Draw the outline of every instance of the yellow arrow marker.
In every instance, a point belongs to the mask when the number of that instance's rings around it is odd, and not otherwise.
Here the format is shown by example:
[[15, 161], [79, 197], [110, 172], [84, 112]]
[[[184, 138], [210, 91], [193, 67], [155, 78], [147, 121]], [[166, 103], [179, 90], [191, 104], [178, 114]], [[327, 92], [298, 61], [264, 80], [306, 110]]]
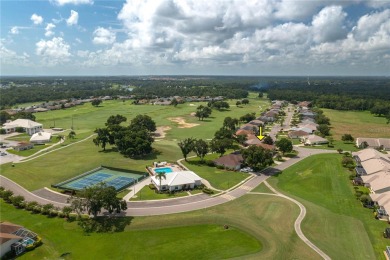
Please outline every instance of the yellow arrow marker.
[[256, 137], [261, 141], [265, 136], [262, 135], [262, 128], [263, 127], [259, 126], [259, 135]]

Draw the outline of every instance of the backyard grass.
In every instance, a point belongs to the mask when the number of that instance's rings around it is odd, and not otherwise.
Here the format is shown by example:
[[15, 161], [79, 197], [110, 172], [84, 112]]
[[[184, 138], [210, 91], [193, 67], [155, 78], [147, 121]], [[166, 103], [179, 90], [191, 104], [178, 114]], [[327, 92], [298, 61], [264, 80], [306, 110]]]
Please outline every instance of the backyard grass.
[[[86, 236], [76, 222], [70, 223], [58, 218], [50, 218], [15, 209], [11, 206], [1, 202], [0, 209], [2, 220], [9, 221], [25, 226], [38, 234], [43, 238], [43, 245], [24, 255], [20, 259], [58, 259], [62, 253], [69, 252], [69, 259], [163, 259], [169, 258], [184, 259], [217, 259], [237, 257], [248, 259], [320, 259], [320, 257], [297, 237], [293, 227], [295, 219], [300, 211], [296, 205], [284, 199], [266, 195], [247, 195], [234, 201], [208, 209], [184, 213], [159, 216], [126, 218], [121, 218], [122, 224], [128, 223], [123, 232], [101, 233], [92, 233]], [[225, 230], [222, 225], [228, 225], [229, 229]]]
[[[198, 158], [189, 158], [188, 162], [182, 161], [183, 164], [192, 171], [194, 171], [196, 174], [210, 182], [213, 187], [217, 189], [224, 190], [228, 189], [234, 186], [244, 180], [251, 175], [247, 173], [237, 172], [233, 171], [229, 171], [208, 166], [205, 164], [200, 164]], [[206, 160], [212, 160], [218, 158], [218, 154], [212, 154], [205, 157]]]
[[328, 146], [327, 144], [321, 145], [309, 146], [305, 146], [305, 148], [318, 149], [324, 149], [333, 150], [342, 149], [345, 153], [345, 151], [352, 152], [360, 150], [355, 146], [355, 143], [344, 143], [344, 142], [340, 140], [337, 140], [333, 142], [333, 146]]
[[324, 154], [310, 157], [292, 166], [277, 176], [268, 179], [268, 182], [277, 189], [297, 199], [304, 204], [307, 210], [307, 214], [302, 226], [303, 231], [310, 240], [329, 255], [333, 259], [384, 259], [383, 252], [388, 244], [387, 240], [383, 238], [382, 234], [388, 223], [374, 219], [372, 210], [363, 208], [359, 200], [356, 199], [354, 189], [348, 177], [350, 172], [341, 166], [342, 155], [336, 154]]
[[25, 157], [30, 156], [34, 154], [43, 149], [48, 148], [54, 143], [47, 143], [49, 144], [38, 145], [34, 145], [34, 147], [30, 149], [26, 150], [18, 151], [12, 149], [8, 149], [7, 152], [21, 156]]
[[330, 118], [331, 126], [331, 132], [335, 139], [336, 140], [341, 140], [341, 136], [344, 134], [351, 134], [354, 138], [361, 137], [386, 138], [390, 138], [390, 125], [386, 123], [386, 119], [383, 117], [379, 117], [375, 116], [368, 111], [342, 111], [327, 109], [322, 109], [325, 115]]
[[132, 197], [131, 200], [132, 201], [136, 201], [153, 200], [168, 199], [173, 198], [177, 198], [187, 196], [189, 196], [189, 194], [185, 191], [176, 192], [172, 193], [158, 193], [154, 190], [150, 189], [149, 186], [144, 186], [140, 191], [136, 193], [136, 197]]

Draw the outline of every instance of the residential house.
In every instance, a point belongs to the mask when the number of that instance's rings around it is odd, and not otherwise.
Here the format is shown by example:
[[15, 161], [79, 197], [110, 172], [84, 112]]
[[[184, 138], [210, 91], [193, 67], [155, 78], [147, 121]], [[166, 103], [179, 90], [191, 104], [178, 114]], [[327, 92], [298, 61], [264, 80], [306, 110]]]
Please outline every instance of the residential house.
[[380, 148], [387, 151], [390, 151], [390, 140], [388, 137], [387, 139], [383, 138], [379, 138], [378, 140], [380, 145]]
[[380, 147], [379, 140], [376, 138], [363, 138], [360, 137], [356, 138], [356, 146], [359, 148], [372, 148], [379, 149]]
[[263, 126], [264, 124], [264, 122], [260, 120], [255, 119], [255, 120], [250, 121], [249, 124], [251, 124], [257, 126]]
[[367, 175], [361, 176], [362, 179], [365, 184], [365, 186], [369, 188], [372, 193], [380, 193], [389, 192], [390, 190], [390, 174], [388, 173], [383, 172], [379, 172], [371, 175]]
[[18, 145], [13, 146], [13, 149], [17, 151], [21, 151], [31, 149], [34, 147], [34, 144], [25, 142], [21, 142], [17, 144]]
[[202, 178], [198, 176], [198, 175], [191, 171], [181, 171], [177, 172], [173, 172], [166, 174], [166, 178], [165, 179], [161, 179], [161, 187], [160, 185], [160, 181], [156, 176], [152, 176], [151, 179], [152, 182], [159, 191], [165, 191], [167, 190], [171, 192], [176, 191], [183, 190], [192, 189], [202, 184], [201, 182]]
[[294, 139], [303, 139], [301, 138], [306, 137], [310, 134], [306, 132], [301, 130], [296, 130], [298, 131], [290, 131], [288, 134], [289, 138]]
[[390, 192], [383, 192], [385, 193], [381, 193], [375, 194], [377, 193], [372, 193], [369, 195], [374, 203], [376, 205], [381, 209], [384, 214], [381, 214], [386, 218], [384, 219], [389, 220], [390, 208]]
[[17, 256], [24, 252], [27, 245], [38, 240], [38, 235], [33, 232], [21, 226], [8, 222], [0, 222], [0, 259], [6, 254], [11, 251]]
[[239, 153], [230, 153], [232, 154], [225, 155], [215, 160], [214, 161], [215, 165], [220, 166], [222, 166], [229, 169], [235, 170], [239, 170], [241, 167], [241, 165], [243, 162], [244, 161], [242, 155]]
[[248, 135], [253, 134], [253, 131], [252, 130], [248, 130], [241, 129], [237, 130], [235, 134], [236, 136], [241, 135]]
[[33, 135], [35, 133], [42, 131], [42, 124], [38, 123], [28, 119], [16, 119], [16, 120], [8, 122], [3, 124], [3, 129], [5, 129], [7, 134], [9, 133], [16, 132], [16, 128], [23, 128], [24, 132], [25, 132], [29, 135]]
[[305, 145], [315, 145], [328, 144], [329, 142], [328, 140], [319, 136], [312, 134], [314, 135], [309, 135], [305, 137], [302, 138], [302, 140]]

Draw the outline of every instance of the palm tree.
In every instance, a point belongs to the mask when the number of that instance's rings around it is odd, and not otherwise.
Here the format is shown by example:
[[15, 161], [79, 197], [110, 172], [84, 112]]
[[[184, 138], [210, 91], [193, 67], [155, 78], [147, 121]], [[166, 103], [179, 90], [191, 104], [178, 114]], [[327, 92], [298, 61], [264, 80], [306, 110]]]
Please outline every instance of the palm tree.
[[74, 139], [76, 135], [75, 130], [74, 132], [73, 130], [69, 132], [68, 136], [69, 137], [67, 138]]
[[166, 174], [163, 170], [162, 172], [157, 172], [156, 177], [158, 180], [159, 178], [159, 187], [160, 187], [159, 191], [160, 193], [162, 189], [161, 184], [162, 179], [166, 179]]
[[56, 139], [61, 142], [64, 141], [65, 137], [62, 135], [57, 135]]

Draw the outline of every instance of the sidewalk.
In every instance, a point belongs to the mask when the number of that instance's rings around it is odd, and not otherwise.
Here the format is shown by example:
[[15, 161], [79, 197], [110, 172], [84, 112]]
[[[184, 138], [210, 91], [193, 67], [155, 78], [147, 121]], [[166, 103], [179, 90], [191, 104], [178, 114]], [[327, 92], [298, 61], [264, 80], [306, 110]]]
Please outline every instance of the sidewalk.
[[140, 182], [129, 188], [133, 189], [126, 195], [122, 198], [126, 201], [129, 201], [133, 196], [145, 186], [151, 183], [151, 178], [150, 176], [144, 179]]

